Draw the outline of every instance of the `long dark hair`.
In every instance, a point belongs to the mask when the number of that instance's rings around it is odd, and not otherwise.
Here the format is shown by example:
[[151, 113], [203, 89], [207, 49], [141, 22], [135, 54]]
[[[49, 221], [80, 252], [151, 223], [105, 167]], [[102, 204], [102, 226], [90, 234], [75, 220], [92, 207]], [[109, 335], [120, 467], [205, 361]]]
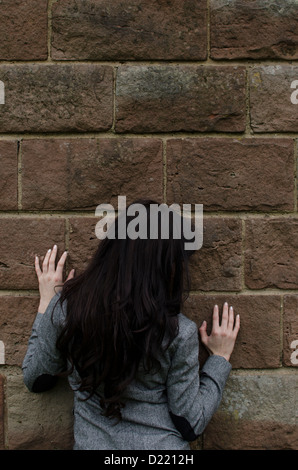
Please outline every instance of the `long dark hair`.
[[[64, 284], [60, 298], [61, 305], [67, 299], [67, 311], [65, 324], [57, 343], [57, 347], [65, 356], [71, 366], [67, 373], [71, 373], [76, 370], [81, 380], [77, 389], [88, 394], [87, 399], [98, 392], [99, 385], [103, 385], [104, 392], [100, 398], [100, 402], [104, 415], [121, 419], [122, 395], [127, 386], [134, 380], [141, 362], [147, 372], [159, 368], [158, 354], [172, 342], [178, 332], [178, 315], [190, 288], [188, 268], [188, 253], [184, 248], [184, 238], [177, 239], [173, 238], [173, 226], [170, 222], [170, 233], [167, 239], [163, 238], [159, 229], [157, 239], [126, 238], [122, 239], [117, 238], [119, 218], [115, 219], [115, 239], [106, 238], [99, 242], [98, 248], [85, 271]], [[134, 202], [142, 204], [147, 210], [147, 226], [150, 227], [150, 204], [158, 204], [154, 201], [142, 200]], [[135, 217], [127, 216], [127, 225]]]

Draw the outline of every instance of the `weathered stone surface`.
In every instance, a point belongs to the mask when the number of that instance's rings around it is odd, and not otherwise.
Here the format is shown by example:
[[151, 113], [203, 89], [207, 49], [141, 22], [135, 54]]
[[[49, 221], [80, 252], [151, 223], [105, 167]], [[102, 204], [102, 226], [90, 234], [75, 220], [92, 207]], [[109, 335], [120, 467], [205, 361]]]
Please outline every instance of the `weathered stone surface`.
[[69, 221], [69, 265], [70, 269], [75, 268], [75, 273], [78, 274], [82, 272], [88, 265], [99, 244], [100, 240], [96, 237], [95, 230], [96, 223], [99, 221], [99, 218], [91, 217], [72, 217]]
[[135, 66], [120, 66], [117, 71], [116, 88], [116, 123], [115, 128], [117, 132], [161, 132], [184, 131], [213, 131], [240, 132], [245, 130], [245, 68], [237, 66], [229, 67], [175, 65], [139, 65]]
[[[251, 126], [254, 132], [296, 132], [298, 124], [297, 102], [297, 92], [298, 84], [297, 80], [298, 74], [298, 67], [291, 65], [272, 65], [268, 66], [264, 65], [252, 67], [249, 73], [250, 95], [250, 108]], [[292, 89], [291, 84], [294, 84]]]
[[148, 60], [152, 59], [161, 60], [205, 60], [207, 55], [207, 12], [206, 3], [202, 0], [190, 0], [182, 2], [180, 0], [160, 1], [133, 0], [129, 2], [122, 0], [96, 0], [91, 2], [68, 0], [54, 2], [52, 9], [52, 57], [56, 59], [99, 60]]
[[204, 449], [209, 450], [214, 449], [237, 450], [298, 450], [298, 434], [297, 405], [298, 389], [297, 373], [260, 372], [260, 374], [253, 373], [241, 374], [234, 373], [229, 377], [220, 408], [211, 420], [204, 434]]
[[[216, 303], [219, 307], [221, 317], [223, 304], [226, 301], [233, 306], [235, 314], [240, 314], [240, 331], [237, 337], [236, 344], [231, 357], [231, 363], [234, 368], [256, 369], [269, 368], [276, 368], [280, 367], [280, 333], [281, 299], [279, 295], [237, 295], [223, 294], [217, 295], [191, 294], [184, 306], [184, 313], [196, 323], [200, 327], [203, 321], [207, 320], [207, 331], [209, 335], [211, 331], [213, 308]], [[201, 364], [203, 364], [208, 356], [205, 348], [201, 344], [200, 357]]]
[[53, 247], [56, 242], [58, 249], [58, 258], [64, 250], [64, 244], [65, 222], [62, 218], [56, 219], [50, 217], [46, 219], [26, 217], [20, 217], [16, 218], [0, 218], [0, 235], [1, 239], [0, 252], [0, 289], [38, 289], [38, 283], [34, 265], [34, 258], [36, 254], [41, 258], [45, 255], [48, 249]]
[[5, 105], [0, 106], [0, 132], [53, 132], [74, 131], [78, 132], [107, 130], [111, 128], [113, 116], [113, 100], [112, 96], [113, 84], [113, 72], [112, 67], [93, 64], [32, 64], [28, 65], [0, 65], [0, 80], [5, 84]]
[[4, 376], [0, 375], [0, 450], [3, 450], [5, 447], [5, 443], [4, 424], [4, 408], [5, 404], [4, 389], [4, 384], [5, 380]]
[[13, 0], [2, 0], [0, 6], [0, 22], [1, 26], [0, 33], [0, 60], [45, 60], [48, 54], [47, 37], [47, 0]]
[[71, 450], [73, 445], [73, 394], [65, 380], [61, 380], [54, 388], [46, 392], [38, 394], [30, 393], [25, 386], [23, 382], [23, 377], [21, 372], [16, 373], [13, 369], [7, 376], [7, 415], [8, 424], [7, 441], [9, 450]]
[[22, 171], [23, 183], [22, 205], [24, 209], [52, 209], [57, 210], [80, 209], [95, 209], [99, 204], [106, 203], [117, 204], [117, 195], [126, 196], [128, 203], [139, 197], [150, 197], [162, 202], [163, 192], [162, 142], [157, 139], [115, 139], [73, 139], [67, 140], [53, 139], [24, 141], [22, 147], [22, 155], [23, 167]]
[[284, 300], [283, 335], [283, 363], [288, 366], [294, 367], [298, 367], [298, 295], [285, 295]]
[[203, 218], [203, 244], [202, 248], [194, 253], [190, 259], [191, 290], [197, 290], [208, 291], [213, 290], [217, 291], [234, 290], [241, 290], [241, 221], [233, 218]]
[[39, 301], [39, 296], [19, 296], [21, 295], [11, 296], [6, 295], [4, 296], [0, 296], [0, 328], [1, 334], [0, 339], [4, 342], [5, 350], [5, 361], [6, 365], [21, 365], [27, 349], [27, 345], [31, 332], [33, 322], [37, 312]]
[[213, 210], [262, 210], [266, 211], [287, 210], [294, 210], [294, 148], [293, 141], [289, 139], [243, 139], [211, 138], [205, 139], [195, 138], [167, 140], [167, 194], [168, 202], [204, 204], [204, 211]]
[[245, 282], [246, 286], [252, 289], [261, 289], [269, 287], [275, 287], [283, 289], [298, 289], [298, 262], [297, 258], [298, 242], [298, 220], [294, 218], [273, 218], [271, 219], [254, 219], [246, 220], [245, 239]]
[[211, 58], [216, 59], [240, 59], [244, 58], [259, 59], [277, 58], [290, 60], [298, 58], [298, 5], [296, 0], [262, 0], [256, 0], [248, 2], [241, 0], [211, 0], [210, 7], [210, 40]]
[[17, 141], [10, 141], [2, 140], [0, 143], [0, 165], [1, 169], [0, 188], [0, 210], [16, 210], [18, 206], [17, 201], [17, 145], [18, 145]]

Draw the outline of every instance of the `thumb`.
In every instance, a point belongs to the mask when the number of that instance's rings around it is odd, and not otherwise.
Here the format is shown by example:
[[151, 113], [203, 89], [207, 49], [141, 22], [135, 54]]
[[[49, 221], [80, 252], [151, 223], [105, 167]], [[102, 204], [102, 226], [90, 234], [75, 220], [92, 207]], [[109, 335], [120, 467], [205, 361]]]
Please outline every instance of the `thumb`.
[[200, 336], [201, 334], [201, 339], [204, 344], [206, 344], [208, 340], [207, 329], [207, 322], [205, 321], [204, 320], [200, 328], [199, 327]]

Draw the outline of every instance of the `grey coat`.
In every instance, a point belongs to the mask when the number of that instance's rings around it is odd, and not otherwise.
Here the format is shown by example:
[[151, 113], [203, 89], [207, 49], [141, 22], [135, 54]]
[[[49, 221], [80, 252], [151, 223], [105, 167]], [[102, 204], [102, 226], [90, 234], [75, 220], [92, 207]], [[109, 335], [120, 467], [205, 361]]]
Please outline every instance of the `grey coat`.
[[[137, 377], [125, 391], [125, 406], [122, 410], [122, 421], [117, 424], [101, 414], [101, 408], [97, 396], [84, 401], [79, 400], [85, 397], [84, 393], [76, 391], [78, 380], [76, 372], [69, 376], [69, 383], [74, 393], [74, 450], [93, 450], [97, 449], [118, 450], [189, 450], [189, 443], [202, 433], [220, 403], [225, 384], [231, 370], [231, 364], [220, 356], [212, 355], [208, 358], [199, 374], [198, 350], [199, 349], [197, 325], [180, 312], [179, 316], [179, 333], [165, 353], [160, 356], [161, 368], [158, 373], [147, 374], [140, 368]], [[42, 391], [51, 386], [37, 384], [50, 384], [52, 380], [46, 380], [66, 369], [66, 364], [56, 348], [56, 341], [65, 317], [66, 306], [61, 307], [58, 293], [51, 301], [44, 315], [37, 312], [23, 365], [24, 381], [28, 389], [34, 392]]]

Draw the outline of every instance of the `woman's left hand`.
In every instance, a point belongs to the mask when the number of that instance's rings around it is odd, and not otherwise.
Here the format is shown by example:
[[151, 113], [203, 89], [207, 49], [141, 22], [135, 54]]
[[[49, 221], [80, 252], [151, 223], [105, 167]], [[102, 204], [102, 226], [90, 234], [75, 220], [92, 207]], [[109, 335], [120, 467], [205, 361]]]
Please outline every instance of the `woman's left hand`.
[[[58, 246], [54, 245], [53, 249], [49, 249], [44, 258], [41, 270], [39, 259], [37, 255], [35, 258], [35, 268], [38, 279], [39, 285], [40, 298], [40, 302], [38, 310], [39, 313], [44, 313], [49, 303], [53, 297], [56, 293], [61, 291], [63, 286], [63, 270], [65, 262], [67, 255], [67, 251], [64, 252], [61, 257], [57, 264], [57, 268], [55, 268], [55, 263], [57, 252], [57, 247]], [[72, 269], [69, 274], [65, 282], [74, 277], [74, 269]]]

